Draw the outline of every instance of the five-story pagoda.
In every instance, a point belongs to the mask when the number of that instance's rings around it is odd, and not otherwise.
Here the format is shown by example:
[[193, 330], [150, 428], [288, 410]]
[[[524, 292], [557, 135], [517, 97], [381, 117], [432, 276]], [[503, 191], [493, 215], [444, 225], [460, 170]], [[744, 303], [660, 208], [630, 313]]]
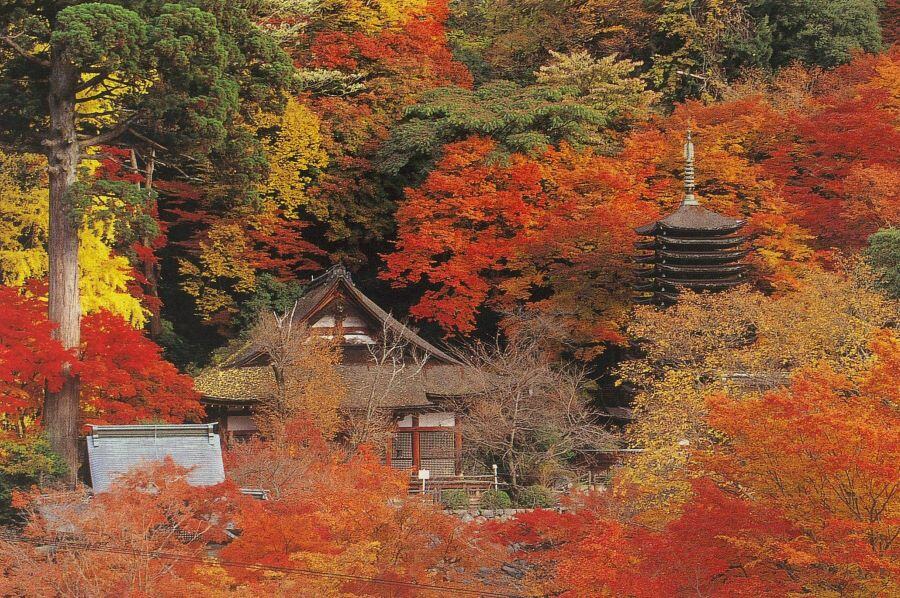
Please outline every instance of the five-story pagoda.
[[638, 234], [650, 238], [635, 244], [638, 249], [653, 251], [636, 257], [636, 262], [647, 265], [639, 271], [640, 281], [634, 288], [640, 293], [636, 302], [666, 305], [676, 301], [679, 290], [684, 288], [699, 292], [722, 290], [745, 282], [744, 274], [748, 266], [739, 262], [749, 251], [742, 247], [747, 237], [734, 235], [746, 221], [726, 217], [701, 207], [694, 194], [694, 150], [689, 130], [684, 148], [685, 168], [684, 178], [685, 192], [683, 200], [679, 208], [664, 218], [635, 229]]

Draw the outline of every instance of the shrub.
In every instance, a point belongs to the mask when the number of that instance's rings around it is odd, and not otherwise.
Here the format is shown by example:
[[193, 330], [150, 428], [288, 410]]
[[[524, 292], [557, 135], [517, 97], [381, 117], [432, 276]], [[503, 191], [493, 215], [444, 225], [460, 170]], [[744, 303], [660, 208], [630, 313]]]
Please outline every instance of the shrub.
[[479, 506], [483, 509], [490, 509], [494, 510], [511, 508], [512, 502], [508, 494], [502, 490], [487, 490], [481, 494]]
[[557, 506], [558, 501], [556, 495], [550, 488], [540, 485], [534, 485], [520, 488], [516, 495], [516, 501], [519, 506], [527, 508], [551, 508]]
[[468, 508], [470, 504], [468, 495], [466, 491], [461, 489], [442, 490], [440, 499], [442, 504], [449, 509], [461, 509]]
[[881, 229], [869, 238], [869, 246], [865, 253], [868, 263], [875, 271], [880, 286], [884, 288], [891, 297], [900, 299], [900, 229], [896, 228]]
[[11, 523], [18, 520], [15, 509], [11, 505], [12, 492], [16, 489], [26, 489], [33, 485], [43, 486], [54, 478], [64, 474], [66, 470], [64, 463], [52, 450], [47, 439], [42, 436], [34, 436], [25, 438], [12, 438], [0, 440], [0, 525]]

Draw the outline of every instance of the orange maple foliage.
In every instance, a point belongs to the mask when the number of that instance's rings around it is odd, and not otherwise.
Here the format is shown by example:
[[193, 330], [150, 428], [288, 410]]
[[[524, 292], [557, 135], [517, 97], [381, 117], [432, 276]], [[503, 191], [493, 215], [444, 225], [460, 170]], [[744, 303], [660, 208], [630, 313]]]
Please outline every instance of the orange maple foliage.
[[737, 401], [714, 398], [711, 403], [710, 422], [730, 440], [701, 463], [752, 500], [776, 508], [798, 530], [794, 538], [778, 548], [797, 575], [807, 586], [840, 588], [849, 593], [890, 594], [899, 590], [900, 564], [900, 452], [900, 388], [895, 381], [900, 361], [900, 339], [885, 331], [872, 343], [872, 363], [857, 379], [811, 368], [796, 378], [789, 388], [773, 391], [757, 399]]
[[[293, 433], [278, 446], [258, 444], [254, 450], [244, 451], [238, 448], [230, 463], [230, 471], [239, 471], [240, 479], [279, 489], [272, 500], [255, 503], [245, 514], [241, 536], [221, 551], [222, 558], [278, 566], [306, 568], [328, 572], [443, 585], [454, 582], [474, 581], [474, 574], [487, 558], [499, 566], [500, 558], [494, 545], [481, 539], [477, 530], [416, 497], [407, 497], [408, 473], [383, 466], [371, 451], [363, 450], [345, 462], [339, 451], [326, 445], [315, 430], [300, 420], [287, 427]], [[380, 594], [386, 590], [378, 585], [351, 580], [294, 578], [290, 576], [249, 570], [234, 572], [235, 579], [260, 591], [292, 591], [323, 596]], [[280, 475], [286, 470], [296, 474], [289, 477]]]
[[179, 373], [176, 367], [163, 359], [161, 349], [122, 319], [105, 311], [96, 312], [83, 318], [82, 346], [77, 353], [65, 352], [51, 335], [52, 327], [47, 320], [44, 303], [37, 298], [20, 294], [19, 290], [0, 286], [0, 413], [7, 418], [6, 424], [20, 434], [40, 416], [45, 384], [51, 388], [60, 383], [63, 364], [69, 362], [81, 378], [83, 392], [81, 402], [83, 423], [128, 423], [153, 418], [176, 422], [201, 418], [202, 410], [190, 377]]
[[46, 387], [57, 390], [62, 383], [62, 365], [71, 356], [58, 342], [51, 338], [53, 327], [45, 316], [46, 306], [36, 298], [23, 295], [20, 290], [0, 285], [0, 412], [18, 432], [23, 433], [27, 417], [32, 414], [35, 406], [34, 398], [41, 395]]
[[[209, 544], [227, 540], [226, 529], [239, 527], [241, 506], [252, 499], [242, 496], [230, 482], [207, 488], [196, 488], [187, 483], [187, 470], [168, 461], [136, 470], [117, 481], [109, 492], [93, 496], [79, 490], [49, 495], [18, 495], [16, 505], [24, 510], [29, 520], [20, 540], [0, 540], [0, 592], [4, 595], [33, 596], [115, 595], [124, 596], [179, 595], [202, 588], [194, 585], [196, 562], [183, 558], [202, 559]], [[159, 558], [153, 552], [161, 552], [178, 558]]]
[[900, 368], [900, 339], [885, 330], [874, 339], [869, 367], [853, 378], [809, 367], [788, 386], [754, 398], [711, 397], [709, 420], [725, 441], [692, 457], [699, 476], [693, 483], [692, 497], [680, 513], [657, 530], [646, 526], [629, 511], [627, 488], [617, 488], [614, 493], [586, 495], [566, 515], [539, 511], [493, 527], [501, 541], [521, 545], [523, 557], [535, 562], [529, 581], [536, 591], [571, 596], [678, 596], [692, 594], [740, 596], [782, 596], [789, 592], [834, 593], [841, 595], [895, 595], [900, 589], [900, 415], [896, 409], [900, 396], [895, 374]]
[[896, 225], [900, 216], [900, 199], [895, 182], [900, 160], [896, 148], [900, 146], [900, 94], [900, 50], [894, 50], [878, 56], [861, 55], [852, 62], [824, 75], [815, 95], [786, 115], [793, 128], [792, 138], [777, 147], [766, 164], [783, 186], [785, 197], [800, 214], [799, 223], [816, 236], [816, 246], [821, 248], [840, 247], [859, 248], [878, 227]]
[[438, 166], [418, 188], [406, 190], [406, 199], [397, 211], [398, 235], [395, 252], [386, 256], [387, 272], [383, 275], [397, 286], [423, 283], [425, 290], [411, 312], [416, 317], [433, 320], [450, 333], [472, 332], [478, 313], [486, 306], [503, 312], [521, 304], [564, 320], [584, 344], [592, 347], [603, 341], [619, 340], [618, 323], [627, 302], [629, 260], [635, 227], [657, 214], [651, 205], [640, 198], [647, 192], [640, 180], [641, 166], [629, 165], [563, 144], [559, 149], [550, 149], [537, 160], [516, 153], [503, 162], [495, 155], [496, 143], [489, 139], [474, 137], [448, 145]]

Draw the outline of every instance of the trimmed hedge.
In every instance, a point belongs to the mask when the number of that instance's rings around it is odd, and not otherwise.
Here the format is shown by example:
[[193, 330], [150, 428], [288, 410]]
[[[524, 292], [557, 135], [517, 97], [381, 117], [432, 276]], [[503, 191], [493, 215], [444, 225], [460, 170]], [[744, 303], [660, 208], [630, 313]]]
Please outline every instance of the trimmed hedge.
[[440, 497], [441, 502], [447, 509], [464, 509], [469, 507], [470, 503], [468, 495], [466, 491], [461, 489], [452, 489], [442, 491]]
[[512, 501], [507, 493], [502, 490], [487, 490], [481, 494], [479, 505], [481, 509], [489, 509], [493, 510], [502, 509], [508, 509], [512, 507]]
[[521, 488], [516, 492], [516, 501], [518, 506], [526, 508], [551, 508], [557, 506], [558, 502], [556, 495], [551, 489], [541, 485], [534, 485]]

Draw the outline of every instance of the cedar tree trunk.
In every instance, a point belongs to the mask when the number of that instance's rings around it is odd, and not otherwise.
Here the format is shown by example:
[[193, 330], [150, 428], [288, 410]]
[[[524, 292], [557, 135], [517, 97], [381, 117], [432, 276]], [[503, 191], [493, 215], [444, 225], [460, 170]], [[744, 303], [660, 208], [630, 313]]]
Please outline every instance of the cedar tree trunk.
[[[48, 103], [50, 118], [49, 136], [45, 141], [49, 166], [49, 319], [56, 324], [55, 335], [65, 348], [77, 351], [80, 343], [80, 306], [78, 252], [79, 240], [79, 226], [72, 187], [76, 180], [80, 151], [76, 135], [75, 107], [76, 87], [79, 81], [79, 70], [55, 48], [51, 56]], [[64, 385], [58, 392], [47, 392], [43, 413], [44, 424], [52, 447], [67, 465], [69, 482], [74, 483], [78, 465], [77, 449], [79, 405], [79, 380], [66, 366]]]

